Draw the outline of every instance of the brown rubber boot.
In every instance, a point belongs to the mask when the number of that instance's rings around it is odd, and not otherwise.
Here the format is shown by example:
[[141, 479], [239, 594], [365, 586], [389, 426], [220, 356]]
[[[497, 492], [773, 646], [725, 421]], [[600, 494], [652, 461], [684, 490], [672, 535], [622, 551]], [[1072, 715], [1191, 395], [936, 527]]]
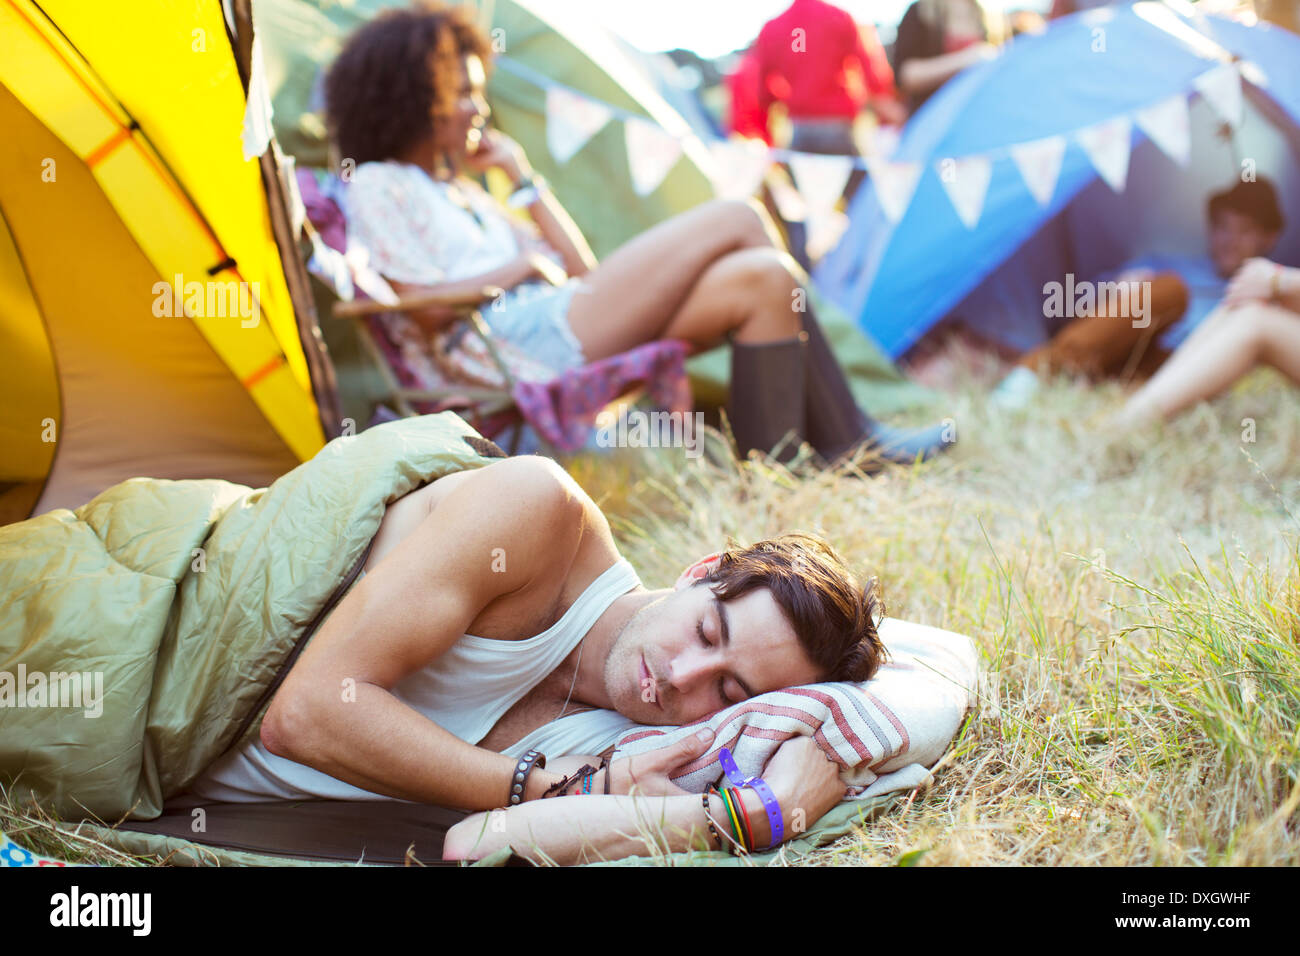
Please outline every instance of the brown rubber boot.
[[778, 460], [787, 461], [795, 455], [803, 438], [805, 418], [805, 355], [807, 335], [802, 333], [795, 338], [759, 344], [732, 342], [730, 395], [727, 410], [740, 457], [745, 459], [751, 449], [769, 453], [776, 447]]
[[952, 442], [946, 439], [947, 427], [942, 424], [916, 429], [903, 429], [886, 426], [867, 415], [857, 404], [841, 367], [812, 312], [808, 309], [801, 317], [808, 339], [805, 406], [807, 418], [804, 434], [811, 445], [826, 461], [833, 463], [862, 445], [867, 453], [893, 463], [910, 464], [918, 459], [925, 460], [946, 449]]

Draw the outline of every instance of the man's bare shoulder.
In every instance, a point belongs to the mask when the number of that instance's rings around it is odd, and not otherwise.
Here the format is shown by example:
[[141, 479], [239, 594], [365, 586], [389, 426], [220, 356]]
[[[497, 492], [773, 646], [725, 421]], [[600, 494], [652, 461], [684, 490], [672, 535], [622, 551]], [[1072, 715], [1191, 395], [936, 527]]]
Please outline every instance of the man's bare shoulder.
[[607, 520], [587, 493], [553, 460], [539, 456], [521, 456], [493, 462], [485, 467], [447, 475], [389, 505], [366, 570], [379, 563], [402, 539], [415, 535], [437, 546], [436, 551], [453, 558], [462, 573], [489, 569], [496, 585], [512, 590], [540, 577], [564, 579], [571, 570], [578, 578], [586, 578], [593, 567], [598, 573], [619, 558]]

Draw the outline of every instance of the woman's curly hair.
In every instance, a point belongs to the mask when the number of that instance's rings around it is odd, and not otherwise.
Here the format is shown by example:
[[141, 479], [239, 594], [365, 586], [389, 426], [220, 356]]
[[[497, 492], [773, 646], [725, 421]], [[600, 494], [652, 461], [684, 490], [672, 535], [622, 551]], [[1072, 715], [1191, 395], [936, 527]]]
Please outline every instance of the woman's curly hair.
[[462, 59], [474, 54], [488, 67], [492, 45], [475, 20], [476, 12], [471, 7], [449, 7], [433, 0], [423, 0], [410, 8], [386, 11], [352, 34], [328, 72], [325, 83], [326, 107], [332, 136], [342, 159], [350, 159], [356, 164], [397, 158], [429, 136], [439, 118], [452, 116], [459, 96]]

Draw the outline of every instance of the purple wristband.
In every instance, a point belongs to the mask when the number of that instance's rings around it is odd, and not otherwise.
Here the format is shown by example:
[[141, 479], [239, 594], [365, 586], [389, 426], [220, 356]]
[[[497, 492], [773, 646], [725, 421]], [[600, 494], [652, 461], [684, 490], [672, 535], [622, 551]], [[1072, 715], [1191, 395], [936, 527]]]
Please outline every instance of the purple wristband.
[[784, 841], [784, 826], [779, 804], [770, 788], [761, 777], [755, 776], [746, 780], [741, 773], [730, 751], [724, 746], [719, 752], [719, 761], [728, 779], [738, 788], [751, 787], [758, 793], [767, 813], [770, 825], [771, 841], [766, 849], [770, 849]]

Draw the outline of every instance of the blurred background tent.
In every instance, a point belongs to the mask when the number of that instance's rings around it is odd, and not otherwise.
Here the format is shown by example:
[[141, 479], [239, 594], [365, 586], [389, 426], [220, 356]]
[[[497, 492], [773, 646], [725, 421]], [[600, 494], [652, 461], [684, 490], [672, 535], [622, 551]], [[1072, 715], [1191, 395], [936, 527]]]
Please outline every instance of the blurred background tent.
[[[541, 0], [480, 0], [479, 7], [497, 55], [487, 91], [495, 125], [520, 143], [584, 233], [599, 258], [660, 221], [715, 197], [713, 159], [701, 135], [665, 98], [637, 53], [598, 23], [566, 13], [564, 3]], [[254, 0], [257, 34], [263, 46], [277, 137], [283, 149], [305, 166], [330, 167], [322, 90], [324, 74], [350, 32], [382, 10], [407, 5], [405, 0], [358, 0], [345, 4], [324, 0]], [[931, 394], [903, 377], [847, 316], [814, 294], [814, 304], [860, 401], [876, 413], [887, 414], [927, 400]], [[365, 359], [348, 324], [327, 322], [324, 328], [350, 415], [368, 417], [356, 404], [357, 392], [378, 384], [364, 372]], [[708, 406], [726, 402], [730, 353], [720, 348], [689, 360], [688, 367], [697, 401]]]
[[[241, 141], [256, 155], [268, 144], [269, 128], [253, 109], [246, 120], [250, 30], [240, 48], [232, 44], [219, 0], [179, 4], [158, 0], [133, 5], [129, 17], [113, 5], [64, 0], [0, 0], [0, 125], [6, 140], [0, 163], [0, 521], [13, 521], [59, 506], [78, 506], [106, 487], [131, 476], [222, 478], [262, 486], [315, 453], [339, 429], [332, 374], [320, 344], [302, 267], [296, 251], [272, 151], [248, 161]], [[248, 24], [247, 2], [236, 0], [232, 15]], [[195, 300], [185, 286], [203, 283]]]
[[1202, 255], [1206, 253], [1206, 200], [1241, 176], [1263, 175], [1276, 183], [1289, 225], [1274, 254], [1282, 263], [1300, 264], [1300, 91], [1296, 85], [1300, 37], [1265, 22], [1255, 26], [1197, 13], [1186, 3], [1139, 2], [1131, 6], [1101, 7], [1054, 21], [1043, 35], [1018, 37], [999, 58], [954, 78], [913, 117], [890, 161], [853, 200], [850, 228], [814, 274], [824, 292], [849, 312], [892, 358], [902, 355], [935, 325], [949, 318], [1006, 347], [1022, 350], [1038, 345], [1057, 329], [1043, 314], [1043, 285], [1068, 273], [1088, 280], [1141, 254]]

